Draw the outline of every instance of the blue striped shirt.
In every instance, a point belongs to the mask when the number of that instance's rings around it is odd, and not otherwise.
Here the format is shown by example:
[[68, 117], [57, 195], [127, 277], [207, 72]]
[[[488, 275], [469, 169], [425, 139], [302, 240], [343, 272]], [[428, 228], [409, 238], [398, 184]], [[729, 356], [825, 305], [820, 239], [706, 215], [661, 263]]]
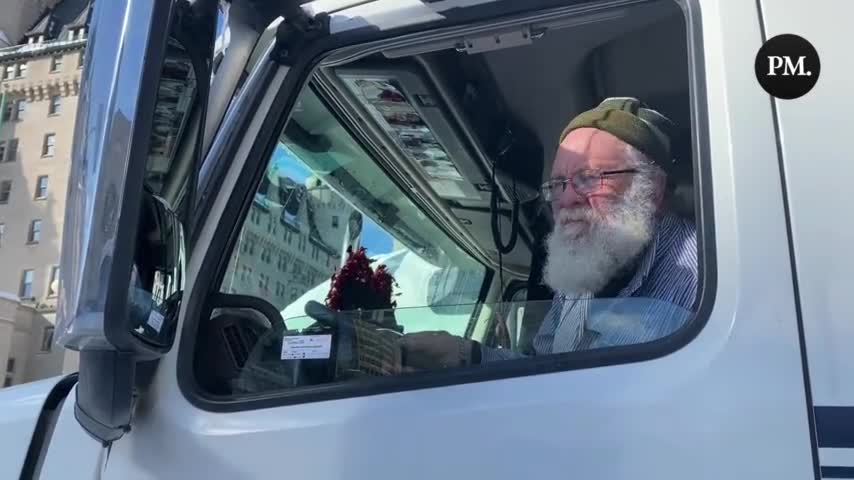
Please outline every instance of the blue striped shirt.
[[[690, 320], [698, 286], [698, 271], [696, 229], [692, 222], [671, 214], [664, 214], [660, 220], [655, 235], [644, 252], [635, 273], [615, 298], [596, 298], [590, 293], [572, 296], [557, 293], [532, 343], [535, 356], [611, 346], [637, 344], [652, 341], [673, 333]], [[523, 354], [511, 350], [482, 347], [482, 361], [521, 358]]]

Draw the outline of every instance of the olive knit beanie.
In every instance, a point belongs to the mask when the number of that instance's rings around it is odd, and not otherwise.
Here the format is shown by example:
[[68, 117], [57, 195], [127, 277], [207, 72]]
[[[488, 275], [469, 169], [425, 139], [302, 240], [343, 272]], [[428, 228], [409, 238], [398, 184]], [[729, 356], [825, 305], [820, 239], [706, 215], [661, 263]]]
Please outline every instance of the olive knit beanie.
[[633, 146], [669, 174], [675, 167], [675, 160], [672, 154], [672, 146], [673, 138], [676, 134], [676, 125], [662, 114], [652, 109], [636, 98], [628, 97], [612, 97], [604, 100], [597, 106], [576, 116], [561, 133], [559, 143], [574, 129], [589, 127], [607, 131], [623, 141]]

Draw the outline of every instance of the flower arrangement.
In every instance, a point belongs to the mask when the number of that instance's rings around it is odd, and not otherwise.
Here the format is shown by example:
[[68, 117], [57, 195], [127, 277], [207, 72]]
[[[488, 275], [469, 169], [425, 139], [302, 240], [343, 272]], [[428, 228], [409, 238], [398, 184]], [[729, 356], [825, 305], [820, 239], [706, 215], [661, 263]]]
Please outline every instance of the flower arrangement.
[[[367, 257], [365, 248], [361, 247], [354, 252], [352, 248], [347, 249], [347, 258], [342, 268], [332, 275], [330, 288], [325, 301], [327, 308], [337, 311], [393, 310], [397, 304], [393, 299], [392, 288], [398, 286], [385, 265], [379, 265], [374, 271], [371, 267], [372, 260]], [[383, 319], [391, 315], [380, 315]], [[392, 315], [391, 321], [395, 323]]]

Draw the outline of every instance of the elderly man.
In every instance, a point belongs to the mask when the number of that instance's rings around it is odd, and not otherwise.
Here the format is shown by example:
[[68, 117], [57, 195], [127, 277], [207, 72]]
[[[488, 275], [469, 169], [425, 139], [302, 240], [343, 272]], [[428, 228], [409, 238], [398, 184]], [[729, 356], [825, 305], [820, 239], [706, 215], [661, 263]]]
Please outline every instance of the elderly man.
[[[672, 122], [636, 98], [608, 98], [598, 106], [575, 117], [562, 132], [549, 181], [542, 186], [541, 194], [552, 206], [556, 226], [547, 240], [548, 256], [544, 273], [545, 281], [555, 292], [555, 297], [532, 343], [533, 355], [553, 354], [592, 348], [642, 343], [666, 336], [679, 328], [689, 318], [697, 287], [697, 255], [696, 230], [692, 223], [676, 216], [665, 208], [668, 173], [676, 167], [671, 152]], [[404, 366], [415, 369], [434, 368], [521, 357], [521, 352], [483, 347], [477, 343], [441, 332], [422, 332], [403, 337], [401, 344]]]

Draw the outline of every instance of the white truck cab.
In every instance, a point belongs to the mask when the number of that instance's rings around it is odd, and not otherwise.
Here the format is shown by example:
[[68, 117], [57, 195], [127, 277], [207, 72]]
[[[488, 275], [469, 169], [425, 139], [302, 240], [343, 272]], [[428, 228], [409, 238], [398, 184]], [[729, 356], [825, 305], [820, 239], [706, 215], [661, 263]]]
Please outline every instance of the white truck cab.
[[[0, 403], [0, 478], [378, 478], [822, 479], [854, 477], [854, 297], [851, 292], [853, 225], [844, 220], [852, 170], [847, 130], [854, 104], [849, 90], [854, 74], [846, 37], [854, 3], [841, 0], [366, 0], [109, 0], [94, 2], [79, 106], [63, 242], [58, 342], [80, 352], [80, 373], [1, 391]], [[650, 294], [573, 296], [551, 289], [545, 275], [555, 206], [543, 197], [564, 128], [573, 117], [611, 97], [636, 97], [674, 122], [669, 142], [672, 159], [660, 208], [691, 232], [681, 268], [662, 281], [693, 295], [681, 303]], [[534, 345], [554, 314], [581, 307], [588, 323], [605, 314], [610, 332], [633, 331], [663, 315], [679, 316], [678, 327], [642, 341], [625, 340], [547, 351]], [[461, 345], [459, 364], [415, 357], [400, 345], [430, 335]], [[757, 77], [810, 75], [808, 93], [771, 95]], [[807, 39], [820, 57], [785, 52], [759, 53], [762, 45], [784, 33]], [[383, 291], [381, 269], [393, 276], [390, 299]], [[360, 250], [374, 262], [355, 267]]]

